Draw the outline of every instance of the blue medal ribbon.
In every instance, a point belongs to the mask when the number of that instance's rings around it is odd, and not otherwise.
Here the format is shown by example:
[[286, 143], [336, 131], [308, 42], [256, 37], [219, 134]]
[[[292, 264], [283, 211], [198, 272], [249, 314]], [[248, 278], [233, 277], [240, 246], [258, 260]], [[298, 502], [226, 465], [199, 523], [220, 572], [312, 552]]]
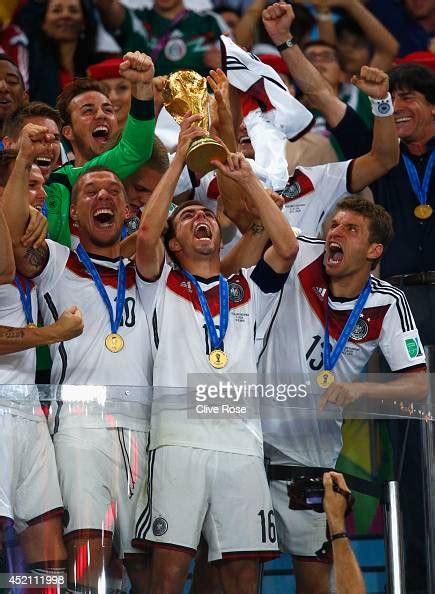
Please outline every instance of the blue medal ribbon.
[[[15, 275], [15, 283], [19, 292], [22, 305], [25, 315], [27, 324], [34, 324], [33, 319], [32, 313], [31, 292], [30, 283], [28, 279], [20, 275]], [[24, 287], [24, 289], [21, 283], [22, 280]]]
[[356, 303], [340, 335], [333, 350], [330, 352], [329, 343], [328, 314], [328, 295], [325, 296], [325, 307], [326, 313], [324, 345], [323, 349], [324, 367], [325, 371], [330, 371], [334, 368], [358, 320], [371, 291], [371, 279], [370, 276], [363, 290], [360, 294]]
[[423, 183], [421, 183], [415, 166], [411, 159], [406, 154], [402, 154], [403, 159], [411, 185], [421, 205], [427, 204], [428, 190], [432, 172], [435, 162], [435, 150], [432, 150], [431, 154], [427, 163], [423, 179]]
[[219, 337], [214, 323], [207, 300], [201, 287], [195, 277], [187, 271], [183, 270], [183, 274], [188, 278], [195, 288], [198, 296], [210, 339], [211, 350], [222, 349], [225, 335], [227, 330], [229, 318], [229, 300], [228, 281], [221, 275], [219, 275], [220, 315], [220, 333]]
[[92, 277], [95, 283], [97, 289], [102, 298], [105, 305], [108, 311], [110, 319], [111, 331], [113, 333], [117, 333], [121, 320], [124, 308], [126, 285], [126, 273], [125, 266], [121, 258], [119, 262], [117, 294], [116, 303], [116, 314], [114, 319], [112, 304], [99, 274], [95, 266], [86, 251], [80, 243], [77, 247], [76, 252], [86, 269]]

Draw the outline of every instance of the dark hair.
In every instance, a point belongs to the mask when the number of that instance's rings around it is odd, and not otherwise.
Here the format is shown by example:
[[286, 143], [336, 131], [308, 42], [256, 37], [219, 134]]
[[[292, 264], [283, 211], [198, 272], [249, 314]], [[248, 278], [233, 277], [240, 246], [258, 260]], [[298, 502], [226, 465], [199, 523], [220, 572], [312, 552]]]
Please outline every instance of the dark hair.
[[[81, 9], [83, 14], [84, 27], [77, 44], [74, 55], [74, 74], [77, 76], [85, 76], [87, 68], [89, 64], [97, 61], [96, 56], [97, 22], [95, 15], [95, 10], [90, 0], [80, 0]], [[46, 46], [46, 50], [50, 52], [55, 58], [57, 63], [60, 64], [58, 44], [48, 36], [42, 29], [42, 25], [46, 15], [50, 0], [46, 0], [43, 4], [43, 14], [41, 15], [40, 28], [41, 41]]]
[[13, 164], [17, 157], [18, 151], [11, 149], [0, 150], [0, 186], [4, 187], [6, 185], [11, 173]]
[[304, 53], [308, 49], [315, 46], [322, 46], [330, 49], [334, 51], [336, 56], [336, 59], [339, 65], [342, 70], [344, 69], [344, 64], [341, 56], [338, 50], [337, 46], [329, 42], [320, 39], [316, 40], [309, 41], [303, 45], [301, 49]]
[[369, 47], [370, 43], [356, 20], [346, 16], [337, 21], [334, 28], [336, 33], [337, 38], [339, 39], [346, 33], [350, 34], [356, 37], [361, 41], [363, 41], [365, 46]]
[[[385, 250], [393, 238], [394, 234], [392, 218], [385, 208], [380, 205], [371, 202], [363, 198], [349, 196], [338, 202], [335, 208], [335, 212], [342, 210], [354, 212], [364, 217], [369, 223], [369, 243], [381, 243]], [[372, 264], [372, 269], [376, 266], [378, 261], [377, 260]]]
[[416, 91], [422, 94], [430, 104], [435, 105], [435, 72], [423, 65], [412, 63], [407, 63], [393, 67], [389, 74], [389, 81], [390, 91], [393, 93], [398, 90], [405, 91]]
[[235, 14], [240, 17], [242, 16], [242, 12], [240, 8], [234, 7], [228, 4], [221, 4], [216, 7], [213, 8], [213, 12], [218, 14], [220, 15], [224, 12], [230, 12]]
[[74, 80], [65, 87], [57, 99], [56, 106], [64, 125], [71, 123], [71, 119], [69, 109], [70, 102], [77, 96], [89, 91], [94, 91], [104, 94], [108, 99], [110, 91], [108, 87], [104, 82], [89, 78], [90, 77], [82, 77]]
[[127, 196], [125, 188], [118, 174], [114, 170], [104, 166], [100, 165], [96, 165], [86, 169], [80, 173], [73, 186], [71, 192], [71, 204], [76, 202], [80, 188], [82, 178], [87, 175], [94, 172], [105, 172], [112, 173], [121, 184], [122, 186], [124, 198], [127, 202]]
[[57, 110], [45, 103], [35, 101], [24, 105], [6, 117], [3, 126], [3, 135], [9, 137], [13, 140], [17, 140], [28, 118], [37, 117], [41, 117], [50, 119], [54, 121], [60, 130], [62, 126], [62, 121], [59, 113]]
[[14, 66], [16, 68], [19, 79], [23, 90], [25, 90], [25, 85], [22, 74], [21, 73], [17, 64], [8, 55], [4, 53], [0, 53], [0, 61], [4, 61], [8, 62]]
[[[188, 200], [175, 208], [175, 209], [167, 219], [167, 224], [165, 229], [163, 233], [163, 240], [165, 248], [169, 256], [175, 265], [181, 268], [181, 266], [176, 256], [174, 255], [169, 246], [170, 240], [175, 237], [176, 233], [176, 225], [175, 221], [180, 212], [186, 208], [194, 205], [198, 205], [204, 208], [207, 208], [203, 203], [197, 200]], [[219, 227], [221, 226], [217, 220]]]

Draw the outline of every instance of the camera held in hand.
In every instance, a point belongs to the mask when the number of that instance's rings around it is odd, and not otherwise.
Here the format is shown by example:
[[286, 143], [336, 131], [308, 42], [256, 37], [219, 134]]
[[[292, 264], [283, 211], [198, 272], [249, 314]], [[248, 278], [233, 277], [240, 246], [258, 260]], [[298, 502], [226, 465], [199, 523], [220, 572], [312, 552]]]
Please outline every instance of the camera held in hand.
[[[290, 480], [287, 487], [287, 491], [289, 498], [289, 508], [295, 510], [312, 510], [320, 513], [324, 512], [323, 503], [324, 491], [323, 480], [323, 476], [305, 476], [301, 475]], [[333, 490], [341, 494], [347, 500], [347, 506], [346, 515], [351, 512], [354, 502], [354, 498], [350, 492], [342, 490], [338, 485], [336, 481], [333, 481]]]

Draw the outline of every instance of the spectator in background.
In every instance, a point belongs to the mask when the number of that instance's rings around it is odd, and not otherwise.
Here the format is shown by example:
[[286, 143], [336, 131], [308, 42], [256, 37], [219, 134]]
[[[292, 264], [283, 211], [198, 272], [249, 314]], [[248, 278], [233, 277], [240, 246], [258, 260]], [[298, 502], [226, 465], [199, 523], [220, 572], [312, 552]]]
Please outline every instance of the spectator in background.
[[247, 49], [251, 49], [256, 41], [258, 28], [261, 22], [261, 15], [262, 11], [266, 6], [268, 0], [253, 0], [250, 6], [243, 12], [239, 9], [230, 5], [221, 4], [215, 11], [222, 16], [230, 30], [234, 40], [238, 45]]
[[28, 97], [22, 76], [17, 66], [11, 58], [5, 54], [0, 54], [0, 148], [3, 148], [2, 137], [3, 139], [3, 124], [5, 119], [8, 115], [27, 102]]
[[229, 30], [233, 32], [235, 28], [238, 24], [242, 16], [242, 12], [237, 8], [223, 4], [213, 10], [215, 13], [220, 15], [225, 22]]
[[[309, 42], [303, 46], [303, 52], [307, 58], [323, 76], [331, 86], [334, 93], [344, 102], [352, 107], [360, 116], [368, 128], [371, 128], [373, 124], [373, 118], [371, 111], [370, 103], [366, 95], [360, 92], [358, 88], [354, 85], [344, 83], [345, 75], [336, 47], [324, 41], [315, 41]], [[314, 131], [323, 135], [329, 138], [333, 147], [340, 159], [344, 158], [340, 144], [334, 136], [327, 130], [325, 120], [322, 114], [314, 108], [313, 112], [316, 118], [316, 122]]]
[[399, 56], [401, 57], [412, 52], [428, 50], [435, 51], [435, 0], [370, 0], [367, 7], [383, 24], [393, 34], [400, 44]]
[[[388, 72], [392, 66], [393, 59], [398, 54], [399, 44], [393, 35], [382, 24], [364, 5], [360, 0], [318, 0], [317, 19], [320, 39], [327, 41], [337, 46], [346, 76], [346, 80], [350, 80], [351, 76], [358, 73], [363, 65], [369, 65]], [[334, 26], [331, 9], [340, 9], [342, 16]]]
[[0, 15], [0, 53], [6, 53], [17, 65], [23, 78], [25, 88], [27, 89], [28, 85], [28, 63], [29, 59], [28, 50], [28, 39], [22, 30], [16, 25], [12, 23], [8, 24], [2, 21]]
[[88, 65], [98, 60], [96, 53], [96, 40], [97, 24], [90, 0], [45, 0], [41, 2], [34, 0], [30, 0], [23, 5], [17, 16], [17, 22], [29, 37], [29, 53], [30, 57], [29, 72], [29, 91], [31, 99], [42, 101], [54, 106], [58, 95], [64, 87], [76, 77], [85, 75]]
[[220, 54], [217, 44], [220, 34], [227, 30], [222, 20], [212, 12], [199, 13], [186, 9], [183, 0], [155, 0], [152, 9], [134, 10], [127, 9], [117, 0], [96, 0], [96, 5], [99, 9], [104, 24], [110, 31], [114, 31], [115, 36], [123, 51], [140, 50], [150, 55], [154, 63], [157, 75], [164, 75], [183, 68], [192, 69], [207, 76], [209, 69], [220, 65]]

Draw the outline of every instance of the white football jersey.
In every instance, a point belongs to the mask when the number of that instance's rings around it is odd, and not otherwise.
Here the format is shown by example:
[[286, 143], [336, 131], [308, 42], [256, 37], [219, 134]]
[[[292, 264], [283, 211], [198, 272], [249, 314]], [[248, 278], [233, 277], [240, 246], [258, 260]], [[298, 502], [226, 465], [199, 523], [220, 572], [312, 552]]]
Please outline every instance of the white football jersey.
[[303, 235], [315, 237], [319, 236], [323, 222], [341, 198], [350, 194], [349, 183], [353, 160], [309, 167], [298, 167], [289, 178], [285, 190], [285, 201], [283, 212], [291, 226], [299, 228]]
[[[39, 405], [38, 392], [34, 385], [36, 368], [36, 350], [32, 348], [15, 353], [0, 355], [0, 407], [4, 410], [21, 410], [20, 415], [35, 420], [43, 419]], [[27, 322], [19, 291], [14, 280], [13, 284], [0, 285], [0, 325], [15, 328], [26, 328]], [[37, 321], [38, 311], [36, 289], [35, 284], [30, 279], [32, 314], [33, 322]], [[24, 282], [21, 286], [24, 290]]]
[[[45, 323], [52, 323], [66, 307], [77, 305], [83, 314], [84, 330], [81, 336], [62, 343], [51, 345], [50, 349], [53, 362], [51, 380], [54, 384], [73, 384], [82, 386], [84, 407], [65, 402], [54, 407], [55, 421], [58, 427], [60, 411], [78, 412], [64, 416], [76, 426], [120, 426], [146, 431], [148, 422], [143, 413], [144, 407], [130, 402], [128, 386], [144, 386], [143, 403], [149, 398], [151, 374], [151, 365], [149, 335], [145, 313], [137, 294], [135, 269], [131, 263], [126, 265], [126, 286], [124, 312], [118, 332], [124, 340], [124, 348], [115, 354], [105, 347], [105, 339], [111, 332], [109, 314], [93, 280], [75, 253], [68, 248], [47, 239], [49, 250], [49, 258], [46, 266], [40, 275], [34, 279], [38, 287], [39, 306]], [[115, 312], [116, 304], [119, 260], [113, 261], [106, 258], [90, 256], [98, 271]], [[110, 399], [116, 399], [116, 403], [111, 401], [110, 406], [100, 409], [99, 405]], [[119, 386], [119, 390], [99, 388], [93, 386]], [[71, 399], [76, 401], [77, 391], [71, 391]], [[96, 398], [97, 402], [95, 409], [91, 410], [91, 404]], [[62, 389], [62, 396], [68, 395], [68, 389]]]
[[[155, 388], [152, 410], [151, 433], [151, 449], [168, 445], [178, 445], [259, 456], [263, 454], [258, 402], [236, 402], [249, 408], [245, 414], [241, 412], [241, 418], [204, 418], [195, 414], [198, 403], [194, 389], [186, 396], [186, 386], [197, 386], [196, 381], [190, 374], [200, 374], [206, 380], [219, 378], [223, 384], [229, 380], [243, 380], [256, 382], [256, 358], [254, 348], [255, 327], [275, 304], [279, 294], [279, 288], [270, 288], [271, 283], [278, 282], [281, 287], [287, 275], [276, 275], [263, 261], [257, 269], [242, 272], [229, 278], [229, 321], [223, 348], [228, 357], [228, 364], [223, 369], [216, 369], [209, 363], [210, 339], [195, 287], [182, 273], [166, 265], [159, 280], [155, 282], [138, 281], [139, 292], [149, 317], [152, 334], [154, 365], [153, 381]], [[205, 281], [198, 279], [206, 297], [216, 326], [220, 323], [218, 277]], [[205, 404], [212, 405], [218, 402], [209, 398]]]
[[[327, 296], [328, 280], [323, 265], [324, 241], [299, 236], [299, 252], [283, 291], [279, 306], [272, 314], [259, 364], [260, 379], [266, 383], [294, 382], [298, 384], [309, 382], [306, 396], [290, 399], [273, 407], [263, 408], [262, 415], [264, 442], [273, 447], [264, 449], [274, 464], [290, 463], [311, 466], [334, 467], [341, 448], [341, 409], [337, 408], [337, 415], [335, 419], [318, 418], [318, 404], [323, 391], [317, 384], [316, 376], [324, 368], [323, 349], [325, 334], [325, 299], [328, 299], [328, 324], [331, 348], [334, 347], [355, 304], [355, 300], [336, 300]], [[360, 316], [333, 370], [338, 382], [350, 382], [360, 374], [375, 348], [379, 346], [393, 371], [425, 366], [424, 351], [408, 303], [403, 292], [384, 281], [371, 277], [371, 291]]]
[[[325, 219], [333, 210], [338, 201], [351, 193], [348, 187], [352, 161], [347, 161], [309, 167], [298, 167], [288, 179], [286, 189], [285, 201], [283, 209], [283, 213], [291, 226], [300, 229], [303, 234], [314, 237], [320, 234], [322, 225]], [[195, 191], [195, 198], [211, 209], [216, 213], [217, 207], [217, 200], [219, 193], [215, 172], [211, 172], [201, 179], [200, 185]], [[254, 171], [266, 187], [265, 178], [259, 174], [262, 166], [256, 165]], [[235, 239], [225, 246], [225, 252], [237, 242], [241, 235], [237, 232]]]

